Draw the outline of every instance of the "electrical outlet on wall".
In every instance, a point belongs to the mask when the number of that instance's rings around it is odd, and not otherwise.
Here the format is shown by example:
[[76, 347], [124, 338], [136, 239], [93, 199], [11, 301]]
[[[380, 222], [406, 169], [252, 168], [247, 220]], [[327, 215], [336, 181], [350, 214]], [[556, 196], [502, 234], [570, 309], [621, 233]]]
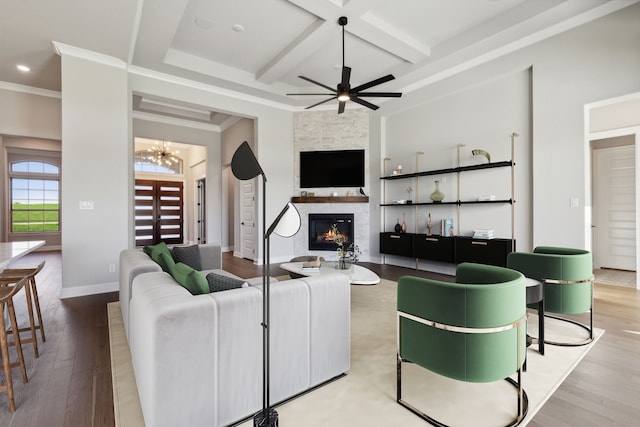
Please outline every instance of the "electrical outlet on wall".
[[573, 208], [578, 208], [579, 206], [579, 199], [576, 197], [571, 197], [570, 200], [570, 207]]
[[112, 263], [108, 265], [108, 272], [110, 273], [114, 273], [115, 271], [115, 264]]

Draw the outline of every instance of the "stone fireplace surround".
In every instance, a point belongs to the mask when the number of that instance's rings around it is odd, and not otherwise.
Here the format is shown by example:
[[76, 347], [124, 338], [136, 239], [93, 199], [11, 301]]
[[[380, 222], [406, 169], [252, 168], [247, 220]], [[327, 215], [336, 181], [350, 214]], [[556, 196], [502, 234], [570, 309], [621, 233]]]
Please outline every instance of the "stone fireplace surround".
[[322, 256], [328, 261], [337, 261], [337, 251], [313, 250], [308, 249], [309, 226], [308, 221], [309, 213], [321, 213], [354, 214], [354, 240], [361, 250], [360, 261], [369, 261], [369, 203], [295, 203], [295, 206], [299, 213], [301, 218], [301, 228], [298, 233], [294, 236], [294, 252], [296, 256], [307, 255]]
[[[303, 111], [294, 113], [294, 181], [293, 195], [299, 195], [301, 189], [313, 192], [320, 196], [330, 196], [335, 191], [342, 196], [346, 195], [347, 190], [351, 190], [354, 195], [359, 196], [358, 188], [342, 188], [300, 189], [299, 184], [299, 151], [354, 149], [365, 149], [365, 191], [368, 187], [370, 178], [369, 163], [369, 112], [364, 109], [347, 109], [344, 113], [339, 115], [333, 110]], [[369, 230], [370, 218], [368, 202], [346, 203], [342, 201], [330, 202], [325, 201], [321, 203], [294, 203], [300, 214], [302, 220], [301, 229], [294, 237], [294, 255], [312, 255], [321, 256], [330, 261], [337, 261], [337, 251], [309, 251], [308, 246], [308, 213], [349, 213], [354, 214], [355, 227], [354, 232], [354, 238], [361, 251], [360, 261], [370, 261], [370, 234]], [[377, 233], [374, 239], [379, 239]]]

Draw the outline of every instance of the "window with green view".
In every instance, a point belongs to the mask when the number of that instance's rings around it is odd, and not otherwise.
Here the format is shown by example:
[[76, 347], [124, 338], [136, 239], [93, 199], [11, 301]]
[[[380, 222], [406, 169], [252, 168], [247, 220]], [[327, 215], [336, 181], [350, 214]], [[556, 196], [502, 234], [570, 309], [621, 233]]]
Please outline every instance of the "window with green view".
[[11, 196], [11, 232], [55, 232], [60, 231], [60, 220], [59, 197], [60, 190], [59, 167], [55, 165], [39, 161], [19, 161], [11, 164], [10, 174]]

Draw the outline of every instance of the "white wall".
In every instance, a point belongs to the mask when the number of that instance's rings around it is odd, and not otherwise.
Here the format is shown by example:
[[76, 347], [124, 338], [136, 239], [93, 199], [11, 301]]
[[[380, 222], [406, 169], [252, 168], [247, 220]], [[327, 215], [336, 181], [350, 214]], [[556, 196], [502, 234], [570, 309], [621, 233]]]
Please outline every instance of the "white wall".
[[[430, 131], [430, 138], [424, 144], [444, 144], [450, 147], [458, 143], [476, 146], [489, 143], [489, 132], [504, 128], [490, 138], [493, 144], [499, 144], [511, 129], [532, 140], [530, 157], [517, 156], [519, 174], [521, 159], [531, 160], [532, 176], [526, 184], [531, 189], [531, 219], [526, 232], [520, 230], [515, 237], [522, 242], [527, 234], [532, 235], [531, 245], [517, 245], [520, 251], [539, 245], [553, 245], [584, 248], [590, 226], [586, 207], [585, 159], [589, 156], [584, 141], [584, 104], [635, 92], [640, 89], [640, 24], [640, 3], [532, 46], [435, 83], [402, 98], [402, 103], [384, 103], [388, 131], [381, 130], [384, 145], [388, 150], [395, 144], [404, 144], [406, 148], [394, 148], [394, 156], [407, 158], [418, 145], [424, 133], [416, 132], [412, 139], [406, 139], [415, 130]], [[507, 81], [513, 75], [521, 75], [531, 68], [531, 84], [528, 93], [520, 91], [500, 95], [500, 81]], [[504, 102], [509, 102], [522, 112], [529, 101], [531, 114], [526, 123], [515, 123], [513, 117], [498, 115]], [[451, 126], [439, 135], [419, 124], [433, 119], [421, 113], [434, 113], [441, 107], [438, 118]], [[494, 91], [485, 92], [476, 88], [490, 86], [497, 83]], [[515, 194], [518, 208], [524, 194], [520, 192]], [[571, 198], [578, 198], [578, 207], [570, 207]], [[446, 155], [441, 153], [436, 155], [446, 166]], [[467, 105], [476, 107], [467, 111]], [[414, 117], [410, 123], [406, 117]]]
[[[137, 73], [135, 71], [130, 74], [130, 89], [139, 94], [147, 94], [203, 106], [216, 110], [246, 117], [254, 120], [254, 151], [267, 177], [267, 224], [273, 220], [293, 194], [293, 165], [288, 154], [284, 162], [283, 154], [293, 151], [293, 112], [247, 99], [234, 98], [227, 93], [212, 87], [175, 79], [165, 76], [148, 73]], [[208, 152], [207, 173], [207, 199], [209, 208], [207, 213], [208, 219], [208, 243], [222, 244], [222, 224], [219, 210], [223, 203], [222, 196], [223, 192], [222, 161], [220, 150], [215, 153]], [[290, 257], [293, 252], [293, 242], [289, 239], [284, 239], [276, 236], [271, 239], [271, 259]], [[257, 236], [262, 236], [262, 209], [259, 209]], [[258, 187], [258, 201], [263, 200], [261, 183]], [[262, 247], [256, 259], [262, 260]]]
[[[511, 133], [516, 132], [520, 135], [515, 141], [515, 224], [517, 248], [528, 249], [531, 244], [530, 226], [531, 222], [531, 168], [530, 95], [531, 73], [527, 69], [490, 80], [475, 86], [437, 98], [413, 109], [388, 117], [386, 121], [386, 136], [382, 149], [382, 157], [389, 157], [386, 174], [391, 174], [391, 170], [402, 164], [404, 173], [451, 168], [458, 166], [458, 144], [465, 144], [460, 149], [460, 166], [488, 163], [485, 157], [472, 155], [473, 148], [489, 151], [492, 162], [511, 160]], [[440, 219], [453, 218], [457, 235], [469, 236], [478, 228], [495, 230], [495, 237], [511, 238], [511, 204], [492, 204], [488, 205], [462, 205], [459, 214], [455, 205], [435, 205], [416, 207], [401, 206], [385, 207], [386, 222], [383, 226], [384, 231], [392, 231], [397, 221], [406, 221], [408, 233], [427, 233], [427, 218], [430, 213], [434, 227], [432, 233], [439, 234]], [[458, 179], [460, 186], [460, 201], [473, 201], [484, 195], [495, 195], [497, 199], [506, 200], [511, 199], [511, 168], [500, 168], [456, 174], [442, 174], [414, 179], [385, 181], [386, 204], [402, 198], [420, 202], [430, 202], [429, 196], [435, 189], [435, 179], [440, 181], [440, 189], [445, 195], [444, 201], [457, 201]], [[415, 260], [396, 260], [388, 257], [387, 262], [415, 267]], [[416, 151], [425, 152], [418, 156], [418, 164], [416, 169]]]
[[[130, 97], [127, 88], [127, 74], [125, 68], [90, 61], [67, 55], [62, 56], [62, 167], [63, 175], [61, 193], [63, 231], [62, 236], [62, 297], [93, 293], [117, 288], [118, 275], [116, 269], [120, 251], [127, 246], [129, 231], [127, 219], [127, 208], [131, 189], [129, 185], [131, 148], [129, 109]], [[79, 201], [91, 201], [95, 205], [93, 210], [79, 210]]]
[[[222, 152], [223, 172], [222, 223], [228, 226], [222, 230], [222, 247], [228, 250], [235, 250], [237, 253], [241, 247], [241, 237], [240, 224], [234, 220], [240, 217], [239, 192], [240, 190], [239, 181], [235, 179], [231, 171], [230, 166], [233, 155], [238, 147], [246, 140], [250, 147], [254, 147], [254, 133], [255, 125], [254, 121], [246, 118], [237, 122], [222, 132]], [[257, 235], [255, 241], [259, 241]], [[243, 256], [239, 252], [237, 256]]]
[[3, 88], [0, 81], [0, 134], [60, 140], [62, 136], [61, 123], [61, 101], [59, 93], [41, 90], [35, 90], [31, 88], [10, 86], [11, 90]]

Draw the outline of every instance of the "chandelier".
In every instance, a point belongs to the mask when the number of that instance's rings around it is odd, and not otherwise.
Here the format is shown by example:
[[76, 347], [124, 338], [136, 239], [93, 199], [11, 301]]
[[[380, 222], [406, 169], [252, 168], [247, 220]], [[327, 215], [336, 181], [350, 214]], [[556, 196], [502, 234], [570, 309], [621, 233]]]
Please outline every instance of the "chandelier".
[[179, 163], [180, 159], [176, 155], [180, 152], [176, 150], [175, 152], [170, 150], [170, 142], [162, 141], [156, 141], [154, 146], [148, 149], [145, 158], [147, 160], [157, 164], [159, 166], [172, 166]]

